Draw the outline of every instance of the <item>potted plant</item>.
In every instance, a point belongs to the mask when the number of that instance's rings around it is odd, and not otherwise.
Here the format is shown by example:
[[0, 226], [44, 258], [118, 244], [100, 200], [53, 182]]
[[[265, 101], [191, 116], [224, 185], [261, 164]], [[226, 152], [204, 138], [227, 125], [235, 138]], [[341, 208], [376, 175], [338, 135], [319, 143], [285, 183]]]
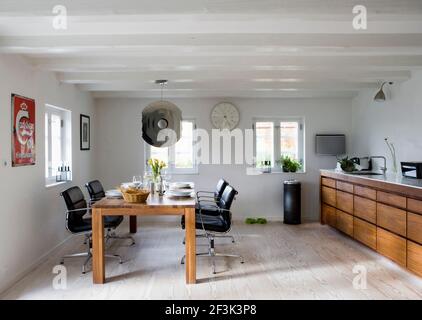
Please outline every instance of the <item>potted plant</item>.
[[338, 159], [337, 160], [340, 165], [341, 169], [346, 172], [352, 172], [356, 170], [356, 167], [354, 162], [346, 156], [346, 157]]
[[301, 162], [289, 156], [285, 155], [286, 156], [281, 156], [280, 160], [278, 161], [280, 165], [282, 168], [283, 172], [296, 172], [302, 168], [302, 166]]

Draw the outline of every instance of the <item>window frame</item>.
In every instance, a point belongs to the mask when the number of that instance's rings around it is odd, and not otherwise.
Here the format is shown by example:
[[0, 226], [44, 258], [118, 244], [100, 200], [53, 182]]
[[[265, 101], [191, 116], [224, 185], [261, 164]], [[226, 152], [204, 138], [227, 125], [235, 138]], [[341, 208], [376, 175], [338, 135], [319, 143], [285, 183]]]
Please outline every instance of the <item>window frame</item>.
[[[46, 187], [57, 184], [56, 177], [57, 173], [52, 166], [52, 135], [51, 116], [54, 115], [60, 116], [61, 122], [61, 159], [64, 164], [72, 169], [72, 114], [70, 110], [49, 104], [45, 104], [44, 121], [45, 128], [44, 129], [44, 141], [46, 142], [44, 154], [45, 160], [44, 175]], [[70, 176], [70, 181], [73, 179]]]
[[[279, 158], [281, 154], [281, 145], [280, 141], [281, 135], [280, 126], [280, 122], [297, 122], [299, 130], [298, 137], [298, 159], [302, 164], [302, 168], [296, 173], [306, 173], [306, 165], [305, 142], [305, 117], [289, 116], [284, 117], [257, 117], [253, 118], [252, 124], [253, 134], [253, 145], [254, 159], [257, 159], [256, 132], [256, 122], [273, 122], [273, 152], [274, 160], [271, 165], [271, 172], [283, 172], [281, 167], [275, 164]], [[260, 168], [255, 161], [255, 168]]]
[[[197, 149], [197, 145], [195, 141], [195, 133], [192, 136], [192, 142], [193, 158], [192, 160], [193, 164], [193, 168], [175, 168], [175, 145], [168, 147], [168, 156], [169, 162], [166, 171], [168, 174], [175, 175], [194, 174], [198, 174]], [[147, 162], [151, 157], [151, 147], [148, 143], [144, 142], [145, 147], [144, 150], [144, 172], [151, 173], [151, 170]], [[197, 129], [196, 122], [196, 118], [184, 118], [181, 122], [192, 122], [193, 131]]]

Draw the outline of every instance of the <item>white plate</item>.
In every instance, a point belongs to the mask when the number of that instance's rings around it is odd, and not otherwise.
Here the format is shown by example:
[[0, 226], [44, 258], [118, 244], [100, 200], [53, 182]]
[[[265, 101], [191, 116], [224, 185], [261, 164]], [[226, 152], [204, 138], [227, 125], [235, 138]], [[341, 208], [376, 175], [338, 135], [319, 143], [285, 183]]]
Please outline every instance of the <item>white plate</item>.
[[170, 188], [171, 190], [178, 189], [192, 189], [193, 187], [193, 183], [191, 182], [172, 182], [174, 183], [170, 183]]
[[122, 193], [119, 190], [115, 189], [113, 190], [109, 190], [105, 192], [106, 196], [106, 197], [111, 198], [118, 198], [122, 197]]
[[167, 195], [171, 197], [191, 197], [193, 193], [192, 190], [185, 190], [181, 189], [183, 190], [170, 190], [166, 192], [166, 196]]

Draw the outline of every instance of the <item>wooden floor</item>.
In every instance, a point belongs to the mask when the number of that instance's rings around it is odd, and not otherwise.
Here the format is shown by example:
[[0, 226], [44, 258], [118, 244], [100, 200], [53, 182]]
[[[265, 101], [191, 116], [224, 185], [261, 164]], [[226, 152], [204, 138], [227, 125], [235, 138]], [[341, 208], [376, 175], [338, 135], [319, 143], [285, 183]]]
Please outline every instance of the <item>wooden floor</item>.
[[[123, 241], [114, 241], [109, 248], [110, 252], [115, 252], [123, 256], [126, 262], [120, 266], [116, 261], [106, 261], [106, 272], [109, 282], [104, 285], [92, 285], [92, 272], [81, 275], [81, 259], [67, 261], [67, 290], [53, 290], [52, 282], [54, 275], [51, 270], [59, 261], [61, 255], [84, 250], [81, 237], [74, 237], [50, 255], [47, 260], [2, 295], [2, 299], [422, 299], [422, 280], [383, 257], [328, 227], [315, 223], [296, 226], [288, 226], [278, 222], [273, 222], [266, 225], [246, 225], [241, 222], [236, 223], [232, 231], [238, 242], [234, 245], [228, 240], [218, 240], [216, 250], [243, 254], [246, 264], [240, 264], [238, 260], [220, 258], [217, 262], [218, 274], [212, 275], [210, 261], [206, 258], [199, 258], [197, 267], [199, 280], [197, 285], [185, 285], [185, 268], [179, 263], [185, 251], [182, 243], [183, 233], [175, 222], [145, 222], [141, 221], [136, 239], [137, 245], [130, 247]], [[361, 265], [367, 267], [367, 290], [353, 289], [354, 265]], [[199, 252], [206, 249], [204, 240], [199, 240], [198, 247]], [[126, 232], [128, 226], [122, 226], [121, 233]]]

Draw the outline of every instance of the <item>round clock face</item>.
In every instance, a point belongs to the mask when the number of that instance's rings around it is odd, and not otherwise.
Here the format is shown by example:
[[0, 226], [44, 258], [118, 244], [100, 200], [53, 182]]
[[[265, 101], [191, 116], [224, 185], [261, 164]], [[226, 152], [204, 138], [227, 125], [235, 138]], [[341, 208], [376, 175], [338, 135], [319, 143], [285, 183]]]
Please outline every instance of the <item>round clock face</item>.
[[232, 130], [238, 125], [240, 117], [238, 109], [232, 104], [227, 102], [223, 102], [216, 105], [213, 109], [211, 113], [211, 121], [214, 127], [220, 129], [227, 129]]

